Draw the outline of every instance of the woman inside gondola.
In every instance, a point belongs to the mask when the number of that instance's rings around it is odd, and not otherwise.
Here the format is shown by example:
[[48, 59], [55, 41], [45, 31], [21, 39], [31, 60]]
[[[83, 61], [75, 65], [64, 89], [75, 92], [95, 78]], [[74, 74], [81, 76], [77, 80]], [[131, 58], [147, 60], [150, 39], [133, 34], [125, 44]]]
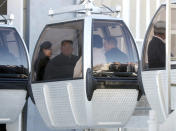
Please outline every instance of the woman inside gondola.
[[42, 43], [40, 47], [39, 55], [35, 63], [34, 67], [36, 74], [36, 80], [39, 81], [43, 80], [44, 75], [46, 66], [47, 65], [52, 54], [51, 47], [52, 46], [51, 42], [47, 41], [46, 41]]

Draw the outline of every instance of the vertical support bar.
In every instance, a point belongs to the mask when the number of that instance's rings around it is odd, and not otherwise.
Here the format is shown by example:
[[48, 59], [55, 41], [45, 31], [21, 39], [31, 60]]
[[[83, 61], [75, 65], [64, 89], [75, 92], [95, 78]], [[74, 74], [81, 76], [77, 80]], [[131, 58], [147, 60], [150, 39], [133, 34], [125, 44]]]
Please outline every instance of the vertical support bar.
[[123, 5], [122, 12], [122, 17], [128, 27], [130, 27], [130, 1], [132, 0], [123, 0], [123, 1], [122, 5], [123, 3], [122, 7]]
[[23, 28], [24, 34], [24, 39], [28, 50], [29, 52], [29, 36], [30, 38], [29, 34], [30, 30], [29, 31], [30, 23], [30, 1], [28, 0], [24, 0], [24, 9], [25, 7], [24, 12], [24, 30]]
[[147, 29], [151, 19], [151, 0], [146, 0], [146, 31]]
[[[91, 44], [89, 43], [91, 43], [92, 31], [92, 19], [91, 17], [87, 17], [84, 21], [84, 31], [83, 42], [84, 40], [83, 50], [84, 54], [88, 54], [89, 55], [84, 56], [86, 55], [83, 55], [83, 60], [87, 60], [83, 63], [84, 65], [83, 64], [84, 69], [84, 78], [86, 78], [87, 69], [90, 68], [91, 68], [92, 64], [91, 61], [93, 61], [91, 56], [92, 52]], [[93, 120], [94, 116], [92, 116], [93, 112], [92, 111], [92, 103], [90, 102], [86, 102], [86, 104], [85, 105], [87, 110], [86, 111], [87, 118], [88, 124], [90, 124], [91, 125], [94, 119]], [[86, 96], [88, 95], [86, 94], [85, 94]]]
[[141, 20], [140, 15], [141, 15], [140, 11], [141, 5], [140, 7], [141, 1], [142, 0], [136, 0], [136, 39], [140, 39], [140, 18]]
[[166, 68], [167, 78], [166, 76], [167, 82], [167, 86], [166, 84], [167, 90], [168, 91], [167, 94], [168, 94], [167, 99], [166, 99], [168, 103], [166, 103], [166, 106], [169, 106], [165, 109], [168, 109], [168, 114], [170, 113], [171, 109], [171, 93], [170, 78], [171, 62], [171, 5], [170, 1], [171, 2], [170, 0], [166, 0]]

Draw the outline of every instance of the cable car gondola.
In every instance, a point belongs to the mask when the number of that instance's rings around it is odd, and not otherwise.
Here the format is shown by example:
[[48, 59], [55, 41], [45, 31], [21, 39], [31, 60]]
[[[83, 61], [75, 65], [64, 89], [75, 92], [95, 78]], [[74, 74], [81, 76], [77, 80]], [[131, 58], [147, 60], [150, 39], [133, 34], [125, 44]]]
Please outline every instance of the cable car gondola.
[[[76, 6], [79, 8], [72, 8], [83, 15], [74, 19], [69, 19], [46, 25], [39, 38], [33, 55], [32, 64], [32, 90], [35, 102], [40, 114], [45, 122], [49, 127], [57, 129], [70, 128], [82, 128], [105, 127], [119, 127], [124, 126], [134, 111], [141, 88], [139, 84], [139, 70], [138, 72], [139, 59], [136, 46], [132, 36], [124, 22], [119, 18], [101, 14], [96, 12], [97, 8], [92, 7], [92, 2], [87, 5], [91, 5], [91, 9], [83, 8], [80, 6]], [[54, 18], [54, 14], [50, 15]]]
[[30, 69], [29, 58], [26, 46], [17, 31], [12, 25], [5, 24], [1, 23], [3, 24], [0, 24], [0, 123], [11, 123], [15, 121], [18, 117], [22, 110], [26, 101], [27, 95], [27, 88], [29, 84], [29, 75]]
[[[166, 24], [166, 5], [162, 4], [157, 11], [152, 19], [145, 36], [143, 47], [142, 60], [142, 79], [145, 92], [150, 105], [151, 105], [151, 108], [157, 112], [157, 116], [159, 121], [162, 122], [167, 119], [167, 111], [168, 113], [167, 104], [167, 90], [166, 86], [167, 80], [166, 61], [166, 48], [165, 44]], [[171, 83], [175, 83], [175, 76], [176, 72], [175, 68], [176, 48], [175, 44], [176, 36], [176, 20], [174, 16], [176, 12], [176, 10], [172, 8], [171, 13]], [[175, 2], [171, 5], [175, 6]], [[172, 104], [172, 110], [173, 108], [173, 102]], [[173, 88], [172, 91], [174, 91]], [[174, 86], [173, 84], [172, 87]]]

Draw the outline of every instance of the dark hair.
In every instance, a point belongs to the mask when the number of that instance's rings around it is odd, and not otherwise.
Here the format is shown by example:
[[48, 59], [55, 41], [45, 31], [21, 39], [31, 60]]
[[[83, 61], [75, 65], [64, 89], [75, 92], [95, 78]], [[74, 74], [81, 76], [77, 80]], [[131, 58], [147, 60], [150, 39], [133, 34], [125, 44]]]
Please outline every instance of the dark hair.
[[98, 48], [102, 48], [103, 46], [102, 38], [98, 35], [93, 35], [93, 47]]
[[71, 40], [64, 40], [61, 42], [61, 46], [64, 46], [64, 43], [71, 43], [69, 44], [73, 45], [73, 41]]
[[43, 42], [40, 46], [40, 49], [50, 49], [52, 45], [51, 42], [47, 41]]
[[157, 35], [161, 36], [159, 35], [165, 35], [165, 33], [162, 33], [154, 32], [154, 36], [155, 35], [159, 36]]

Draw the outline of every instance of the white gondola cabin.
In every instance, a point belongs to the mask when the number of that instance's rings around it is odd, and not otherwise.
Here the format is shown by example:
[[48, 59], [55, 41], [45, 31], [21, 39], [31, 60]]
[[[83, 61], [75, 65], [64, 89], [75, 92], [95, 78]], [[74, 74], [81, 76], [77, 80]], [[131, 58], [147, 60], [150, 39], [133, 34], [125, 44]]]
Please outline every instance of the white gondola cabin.
[[[157, 11], [154, 16], [149, 26], [144, 40], [142, 58], [142, 80], [145, 92], [150, 105], [152, 109], [156, 111], [159, 122], [164, 122], [170, 112], [168, 112], [168, 97], [170, 97], [174, 96], [174, 90], [175, 84], [171, 84], [171, 96], [168, 96], [167, 81], [168, 74], [166, 68], [166, 46], [165, 42], [166, 32], [166, 5], [162, 4]], [[171, 83], [175, 83], [176, 72], [175, 68], [176, 53], [176, 47], [175, 43], [176, 39], [176, 20], [174, 16], [176, 14], [176, 10], [175, 8], [171, 8], [171, 12], [172, 13], [167, 15], [171, 15], [171, 66]], [[175, 109], [175, 100], [172, 99], [171, 104], [171, 110]], [[171, 6], [171, 7], [175, 6], [174, 2]]]
[[5, 24], [0, 24], [0, 123], [11, 123], [15, 121], [19, 116], [22, 111], [23, 108], [27, 98], [27, 89], [29, 86], [29, 81], [30, 63], [28, 53], [26, 46], [17, 31], [13, 26]]
[[82, 128], [105, 127], [119, 127], [124, 126], [127, 121], [131, 117], [136, 105], [141, 89], [139, 79], [139, 74], [138, 69], [139, 59], [135, 43], [124, 21], [118, 18], [100, 14], [96, 15], [92, 11], [83, 16], [46, 25], [38, 40], [33, 56], [32, 65], [32, 89], [36, 105], [41, 115], [45, 122], [49, 127], [58, 129], [65, 128]]

